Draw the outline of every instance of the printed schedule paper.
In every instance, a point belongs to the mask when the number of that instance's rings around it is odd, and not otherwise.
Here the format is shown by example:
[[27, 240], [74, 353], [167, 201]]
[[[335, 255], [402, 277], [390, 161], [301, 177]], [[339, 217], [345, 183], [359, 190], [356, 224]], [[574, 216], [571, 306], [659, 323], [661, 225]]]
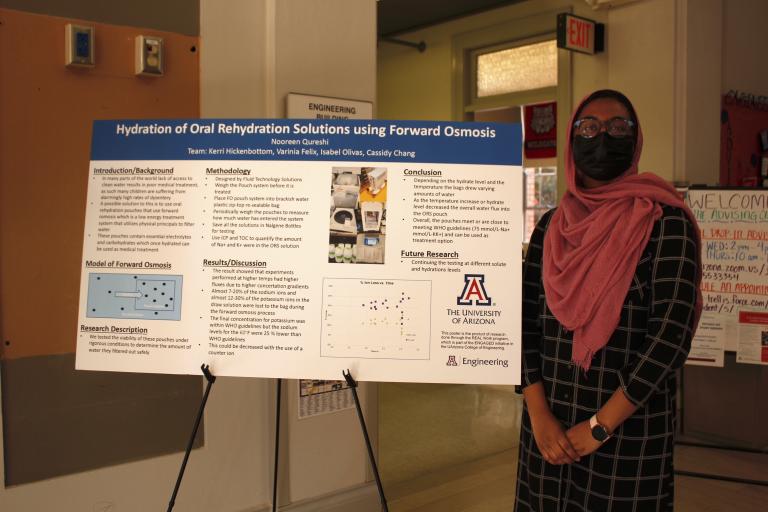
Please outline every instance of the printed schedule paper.
[[501, 384], [518, 384], [520, 377], [521, 250], [523, 219], [523, 181], [520, 125], [397, 121], [256, 120], [203, 120], [103, 121], [94, 122], [86, 215], [77, 339], [77, 369], [197, 375], [201, 364], [209, 364], [214, 375], [337, 380], [347, 368], [357, 380]]

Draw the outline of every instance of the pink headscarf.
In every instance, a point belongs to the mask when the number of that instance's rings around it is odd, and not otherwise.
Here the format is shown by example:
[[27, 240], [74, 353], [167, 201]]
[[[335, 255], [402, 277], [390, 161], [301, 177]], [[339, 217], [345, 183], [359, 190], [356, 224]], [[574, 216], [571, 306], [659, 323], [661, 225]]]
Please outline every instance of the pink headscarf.
[[[700, 248], [700, 233], [693, 214], [672, 186], [660, 177], [650, 173], [637, 174], [643, 139], [639, 121], [636, 125], [637, 138], [634, 157], [630, 168], [617, 180], [593, 189], [585, 189], [579, 185], [571, 147], [573, 123], [585, 104], [593, 99], [594, 93], [580, 103], [569, 123], [565, 159], [568, 189], [554, 214], [546, 231], [543, 254], [543, 282], [548, 306], [559, 322], [567, 329], [573, 331], [572, 360], [585, 370], [589, 369], [593, 355], [605, 346], [618, 325], [623, 304], [642, 253], [649, 240], [654, 224], [662, 215], [662, 204], [678, 207], [684, 210], [694, 226], [697, 244]], [[700, 290], [701, 272], [699, 263], [696, 281], [697, 292], [694, 331], [698, 323], [702, 307], [702, 298]]]

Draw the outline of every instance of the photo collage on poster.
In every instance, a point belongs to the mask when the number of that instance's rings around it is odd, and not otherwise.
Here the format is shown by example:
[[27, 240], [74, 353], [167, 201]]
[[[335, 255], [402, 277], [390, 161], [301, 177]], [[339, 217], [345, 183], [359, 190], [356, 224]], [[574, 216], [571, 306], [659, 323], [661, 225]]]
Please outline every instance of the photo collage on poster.
[[386, 224], [387, 170], [381, 167], [333, 167], [331, 175], [330, 200], [330, 215], [328, 261], [332, 263], [351, 263], [384, 264]]

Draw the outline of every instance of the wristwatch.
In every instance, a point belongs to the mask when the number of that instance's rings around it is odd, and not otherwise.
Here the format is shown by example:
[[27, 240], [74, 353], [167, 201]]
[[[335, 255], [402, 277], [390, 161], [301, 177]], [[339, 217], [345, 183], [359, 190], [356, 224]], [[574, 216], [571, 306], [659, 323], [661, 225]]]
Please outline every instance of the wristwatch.
[[594, 439], [602, 443], [603, 443], [609, 439], [611, 435], [607, 428], [599, 422], [597, 418], [597, 413], [590, 418], [589, 423], [590, 428], [592, 436]]

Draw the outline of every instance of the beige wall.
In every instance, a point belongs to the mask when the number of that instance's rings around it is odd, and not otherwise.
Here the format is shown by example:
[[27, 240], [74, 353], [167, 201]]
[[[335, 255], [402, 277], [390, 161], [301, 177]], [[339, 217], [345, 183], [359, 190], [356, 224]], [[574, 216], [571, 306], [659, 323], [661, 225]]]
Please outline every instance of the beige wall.
[[642, 125], [644, 140], [644, 147], [640, 165], [640, 170], [651, 170], [667, 179], [673, 179], [674, 157], [674, 89], [675, 67], [674, 54], [675, 32], [675, 1], [665, 0], [647, 0], [608, 10], [606, 52], [608, 59], [608, 86], [625, 93], [634, 104]]
[[675, 68], [676, 78], [675, 101], [675, 179], [693, 184], [714, 185], [719, 179], [721, 70], [721, 54], [723, 40], [722, 25], [722, 0], [676, 0], [676, 57]]
[[[451, 120], [455, 92], [452, 85], [452, 72], [460, 64], [454, 61], [453, 44], [466, 38], [467, 34], [475, 34], [485, 30], [505, 33], [511, 25], [518, 24], [524, 33], [531, 20], [545, 14], [551, 17], [551, 33], [554, 37], [557, 12], [569, 12], [605, 23], [608, 16], [606, 11], [593, 11], [586, 3], [563, 0], [531, 0], [521, 3], [449, 22], [397, 37], [411, 41], [425, 41], [428, 49], [423, 53], [404, 47], [382, 42], [379, 47], [378, 66], [378, 117], [385, 119], [422, 119]], [[559, 59], [570, 59], [569, 75], [561, 79], [567, 90], [563, 96], [573, 103], [595, 89], [608, 86], [608, 58], [606, 54], [590, 56], [561, 51]], [[569, 105], [558, 113], [558, 122], [566, 124]], [[563, 193], [565, 180], [560, 179], [558, 189]], [[496, 43], [505, 43], [504, 35], [500, 35]]]
[[[425, 53], [382, 42], [379, 47], [378, 74], [378, 110], [380, 119], [451, 119], [455, 93], [452, 89], [452, 72], [458, 63], [453, 62], [452, 43], [478, 31], [495, 32], [499, 25], [525, 24], [527, 18], [543, 13], [570, 9], [572, 13], [606, 23], [606, 52], [598, 55], [564, 54], [571, 59], [570, 75], [560, 77], [560, 85], [568, 89], [566, 96], [575, 105], [588, 93], [598, 88], [611, 87], [625, 92], [634, 103], [643, 126], [644, 147], [640, 170], [650, 170], [669, 180], [714, 185], [718, 179], [720, 135], [720, 98], [723, 91], [733, 88], [768, 96], [768, 73], [764, 64], [764, 31], [768, 21], [768, 1], [761, 0], [640, 0], [594, 11], [581, 0], [531, 0], [398, 36], [414, 43], [422, 40], [428, 45]], [[386, 422], [401, 405], [394, 386], [384, 384], [380, 406], [383, 433], [395, 427]], [[439, 469], [421, 464], [418, 471]], [[510, 439], [508, 444], [511, 448], [516, 440]]]
[[[517, 20], [524, 24], [526, 17], [552, 12], [554, 29], [554, 11], [571, 9], [573, 13], [601, 21], [606, 17], [605, 12], [593, 12], [584, 2], [572, 2], [565, 0], [534, 0], [441, 24], [397, 37], [411, 41], [425, 41], [428, 49], [422, 54], [413, 49], [382, 42], [379, 47], [378, 62], [378, 97], [379, 117], [385, 119], [422, 119], [451, 120], [452, 92], [451, 88], [452, 56], [452, 38], [468, 32], [484, 29], [491, 29], [495, 26]], [[573, 98], [578, 99], [595, 88], [607, 86], [607, 77], [603, 75], [607, 65], [607, 57], [603, 55], [591, 56], [573, 55]]]
[[494, 26], [548, 11], [570, 9], [575, 14], [606, 23], [606, 53], [594, 56], [571, 53], [571, 77], [561, 77], [560, 84], [569, 88], [573, 106], [588, 92], [604, 86], [624, 91], [635, 105], [643, 126], [645, 142], [640, 169], [653, 171], [670, 181], [715, 184], [718, 176], [720, 91], [735, 88], [765, 95], [768, 88], [768, 75], [761, 64], [763, 60], [761, 39], [768, 16], [768, 2], [761, 0], [641, 0], [594, 11], [585, 2], [574, 0], [531, 0], [524, 2], [399, 36], [406, 40], [427, 42], [427, 51], [421, 54], [411, 49], [382, 43], [379, 50], [378, 74], [379, 80], [378, 105], [380, 118], [428, 119], [449, 120], [453, 98], [451, 87], [451, 41], [462, 34], [480, 29], [493, 30]]
[[720, 111], [722, 94], [732, 89], [759, 95], [768, 95], [768, 70], [764, 65], [764, 32], [768, 19], [768, 3], [763, 0], [677, 0], [677, 38], [678, 58], [676, 81], [678, 85], [675, 108], [678, 114], [675, 152], [677, 156], [676, 173], [690, 182], [712, 185], [717, 184], [719, 177], [720, 147]]
[[768, 3], [764, 0], [723, 0], [722, 11], [723, 42], [722, 92], [734, 89], [759, 95], [768, 95], [768, 71], [766, 67], [766, 30], [768, 26]]
[[[202, 117], [275, 117], [283, 114], [285, 93], [292, 91], [375, 101], [376, 63], [375, 0], [231, 0], [227, 2], [200, 0], [200, 112]], [[175, 509], [181, 511], [239, 512], [265, 510], [271, 499], [274, 405], [274, 382], [268, 379], [220, 378], [213, 387], [205, 416], [205, 447], [193, 451]], [[9, 512], [66, 511], [132, 511], [165, 510], [183, 455], [173, 454], [5, 489], [0, 486], [0, 510]], [[284, 452], [283, 495], [281, 505], [362, 485], [368, 481], [366, 454], [356, 416], [350, 411], [297, 422], [296, 382], [287, 383], [282, 435], [287, 441]], [[375, 431], [375, 400], [367, 400], [369, 419]], [[364, 385], [361, 390], [363, 400], [370, 393]], [[190, 434], [185, 430], [178, 435], [183, 439]], [[311, 503], [303, 510], [315, 510]]]
[[[17, 337], [4, 332], [4, 338], [19, 342], [20, 351], [6, 355], [18, 358], [74, 351], [75, 310], [68, 311], [76, 303], [88, 168], [91, 121], [98, 118], [191, 117], [198, 116], [198, 53], [190, 48], [199, 44], [199, 38], [164, 32], [169, 67], [163, 77], [144, 80], [133, 75], [133, 38], [140, 33], [158, 33], [154, 29], [97, 23], [97, 66], [88, 70], [73, 70], [63, 67], [64, 23], [84, 21], [0, 9], [0, 132], [3, 222], [3, 265], [9, 265], [12, 256], [20, 259], [18, 264], [4, 267], [0, 281], [5, 286], [14, 285], [1, 300], [3, 308], [40, 299], [19, 295], [24, 288], [44, 297], [59, 297], [48, 308], [51, 312], [43, 323], [39, 318], [27, 319], [16, 313], [2, 316], [4, 330], [23, 323]], [[251, 484], [265, 471], [258, 459], [268, 439], [254, 436], [254, 425], [264, 414], [255, 408], [240, 411], [242, 397], [263, 402], [257, 393], [244, 392], [244, 379], [219, 381], [213, 391], [205, 424], [206, 446], [194, 451], [178, 503], [178, 510], [242, 511], [266, 500], [266, 487]], [[177, 453], [10, 487], [0, 484], [0, 509], [4, 512], [35, 512], [53, 510], [61, 512], [165, 510], [183, 454]], [[27, 264], [39, 268], [29, 276], [40, 282], [16, 283], [19, 269]], [[49, 382], [29, 379], [28, 386], [50, 389]], [[89, 421], [90, 407], [76, 412], [83, 423]], [[51, 361], [39, 356], [35, 359], [50, 373]], [[37, 203], [19, 201], [33, 189]], [[183, 441], [190, 435], [187, 427], [177, 433]], [[38, 331], [49, 334], [36, 343], [34, 337]], [[0, 464], [0, 482], [4, 482], [4, 468]], [[5, 459], [4, 447], [0, 444], [0, 459]], [[48, 265], [54, 252], [57, 264]], [[47, 453], [38, 455], [42, 465]], [[62, 427], [51, 423], [51, 430]]]

